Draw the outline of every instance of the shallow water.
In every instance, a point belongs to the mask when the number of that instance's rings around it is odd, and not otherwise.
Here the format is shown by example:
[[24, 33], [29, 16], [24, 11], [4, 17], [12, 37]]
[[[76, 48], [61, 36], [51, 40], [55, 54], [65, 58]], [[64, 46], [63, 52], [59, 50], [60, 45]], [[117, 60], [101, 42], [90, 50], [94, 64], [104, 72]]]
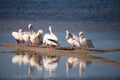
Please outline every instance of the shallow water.
[[[43, 58], [46, 56], [42, 57], [42, 60], [40, 60], [40, 61], [43, 67], [42, 70], [38, 70], [38, 69], [35, 65], [33, 71], [32, 70], [30, 75], [29, 72], [30, 65], [29, 63], [25, 63], [25, 61], [13, 61], [17, 55], [13, 54], [1, 54], [0, 57], [0, 61], [1, 65], [0, 72], [1, 75], [0, 76], [1, 79], [57, 79], [75, 79], [90, 80], [88, 79], [97, 80], [95, 79], [102, 80], [109, 80], [111, 79], [116, 80], [120, 79], [119, 74], [120, 68], [119, 66], [107, 65], [106, 65], [99, 63], [88, 62], [80, 60], [81, 59], [74, 58], [74, 62], [68, 70], [66, 64], [69, 58], [70, 59], [73, 57], [60, 57], [60, 58], [57, 63], [57, 61], [49, 64], [50, 69], [48, 69], [44, 66], [45, 64], [45, 62], [43, 62]], [[114, 53], [117, 54], [111, 57], [106, 59], [114, 59], [115, 57], [118, 59], [115, 61], [120, 61], [119, 58], [120, 56], [116, 56], [117, 55], [119, 55], [119, 53]], [[51, 58], [51, 60], [53, 59], [55, 58]], [[110, 55], [109, 53], [109, 55], [108, 58]], [[49, 70], [51, 69], [52, 71]], [[105, 56], [107, 56], [106, 54]]]
[[[31, 67], [31, 72], [29, 72], [30, 64], [30, 62], [29, 62], [32, 57], [29, 58], [27, 63], [26, 60], [22, 58], [26, 55], [37, 55], [36, 54], [28, 52], [29, 53], [21, 53], [17, 52], [19, 53], [7, 54], [3, 54], [5, 53], [0, 54], [0, 62], [1, 66], [0, 71], [0, 79], [23, 79], [27, 80], [32, 79], [64, 79], [66, 80], [73, 79], [90, 80], [88, 79], [97, 80], [116, 80], [120, 79], [120, 67], [118, 66], [104, 64], [96, 62], [87, 62], [77, 58], [70, 57], [60, 56], [61, 57], [56, 59], [55, 57], [51, 57], [41, 56], [39, 58], [42, 57], [39, 61], [40, 62], [35, 64], [37, 64], [41, 63], [42, 69], [39, 70], [39, 68], [35, 66], [34, 65], [33, 71]], [[89, 33], [89, 32], [85, 34], [85, 36], [92, 39], [94, 43], [96, 49], [113, 48], [119, 48], [120, 46], [120, 40], [119, 33], [114, 32], [108, 33], [105, 32], [103, 36], [101, 33], [95, 34], [97, 33]], [[108, 53], [108, 52], [104, 54], [90, 54], [92, 55], [104, 58], [110, 60], [119, 61], [120, 63], [120, 57], [119, 52], [112, 52]], [[1, 38], [0, 42], [11, 43], [16, 43], [14, 39], [12, 38], [10, 33], [4, 33], [4, 32], [0, 34]], [[58, 37], [61, 43], [61, 46], [70, 46], [65, 40], [65, 34], [59, 32], [55, 34], [59, 36]], [[4, 47], [0, 47], [0, 50], [2, 51], [6, 51], [15, 50], [13, 49], [12, 49]], [[49, 60], [47, 61], [51, 64], [47, 64], [44, 60], [44, 59]], [[15, 57], [15, 56], [22, 55], [22, 57], [18, 56], [16, 60]], [[73, 60], [73, 63], [69, 64], [68, 62], [70, 61], [71, 63]], [[46, 64], [49, 66], [48, 68], [44, 65]], [[33, 61], [34, 63], [34, 58]], [[76, 32], [75, 34], [77, 34]], [[115, 37], [114, 35], [115, 33]], [[36, 56], [32, 56], [34, 57]], [[56, 61], [54, 61], [55, 59]], [[3, 35], [5, 36], [2, 36]]]

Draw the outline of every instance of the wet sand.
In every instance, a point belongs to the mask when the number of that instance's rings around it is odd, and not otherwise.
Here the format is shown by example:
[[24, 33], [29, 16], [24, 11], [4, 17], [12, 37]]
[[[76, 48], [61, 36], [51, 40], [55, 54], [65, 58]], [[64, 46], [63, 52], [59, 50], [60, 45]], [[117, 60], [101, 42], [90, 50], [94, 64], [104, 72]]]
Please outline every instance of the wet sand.
[[116, 61], [108, 60], [104, 58], [93, 56], [89, 55], [92, 54], [99, 54], [97, 53], [101, 54], [99, 53], [111, 52], [120, 51], [120, 48], [110, 49], [104, 49], [100, 50], [94, 49], [87, 51], [88, 50], [76, 49], [74, 50], [68, 47], [59, 47], [52, 49], [54, 50], [49, 50], [49, 49], [44, 47], [44, 46], [35, 47], [31, 46], [27, 46], [20, 44], [3, 43], [0, 43], [0, 46], [3, 47], [7, 47], [15, 49], [15, 51], [0, 51], [0, 54], [5, 53], [9, 53], [7, 54], [14, 53], [21, 51], [20, 52], [22, 51], [27, 52], [39, 53], [41, 55], [50, 56], [54, 56], [52, 55], [57, 56], [61, 56], [74, 57], [79, 58], [85, 61], [97, 62], [105, 64], [113, 65], [118, 66], [120, 66], [120, 62]]

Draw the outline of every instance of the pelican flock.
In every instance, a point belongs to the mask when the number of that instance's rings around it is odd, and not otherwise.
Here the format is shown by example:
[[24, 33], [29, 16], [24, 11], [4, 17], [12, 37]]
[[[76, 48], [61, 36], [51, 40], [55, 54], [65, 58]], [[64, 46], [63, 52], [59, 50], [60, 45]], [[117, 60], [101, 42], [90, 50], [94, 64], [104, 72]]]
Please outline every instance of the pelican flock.
[[28, 26], [28, 30], [30, 31], [24, 31], [23, 33], [22, 29], [18, 29], [20, 30], [17, 32], [13, 31], [15, 32], [12, 32], [13, 39], [14, 38], [17, 42], [18, 43], [22, 43], [20, 42], [24, 43], [25, 42], [29, 45], [30, 44], [35, 46], [39, 46], [37, 45], [42, 44], [41, 37], [42, 39], [43, 30], [38, 30], [38, 32], [36, 33], [33, 28], [33, 26], [34, 25], [30, 24]]
[[[24, 31], [24, 33], [21, 28], [17, 31], [13, 31], [12, 34], [13, 38], [17, 41], [18, 45], [19, 43], [23, 43], [24, 45], [25, 41], [28, 45], [38, 46], [41, 45], [48, 47], [50, 49], [54, 48], [52, 47], [60, 46], [60, 44], [57, 36], [53, 33], [52, 28], [53, 27], [49, 26], [49, 33], [45, 33], [43, 38], [42, 40], [43, 30], [39, 29], [36, 33], [35, 31], [32, 24], [28, 24], [28, 31]], [[66, 37], [65, 37], [67, 42], [72, 46], [72, 49], [74, 49], [78, 47], [83, 49], [85, 50], [89, 50], [89, 48], [94, 48], [93, 42], [89, 39], [83, 37], [83, 32], [79, 32], [79, 36], [74, 35], [76, 34], [71, 34], [67, 29], [66, 32]]]

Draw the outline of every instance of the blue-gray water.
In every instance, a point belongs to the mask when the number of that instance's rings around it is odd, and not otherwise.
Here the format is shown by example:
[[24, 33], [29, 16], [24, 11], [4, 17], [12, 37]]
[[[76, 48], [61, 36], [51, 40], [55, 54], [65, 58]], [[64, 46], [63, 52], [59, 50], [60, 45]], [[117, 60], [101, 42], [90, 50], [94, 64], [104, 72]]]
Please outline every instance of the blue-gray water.
[[120, 5], [120, 1], [118, 0], [73, 0], [75, 1], [71, 0], [29, 0], [25, 1], [21, 0], [17, 0], [13, 1], [9, 0], [1, 0], [0, 3], [0, 16], [1, 18], [16, 19], [34, 19], [45, 20], [64, 21], [78, 21], [83, 20], [87, 21], [91, 20], [100, 21], [119, 21], [120, 19], [118, 16], [120, 16], [120, 10], [119, 12]]
[[33, 23], [35, 27], [38, 27], [35, 29], [42, 28], [42, 29], [48, 27], [48, 25], [51, 25], [56, 28], [54, 29], [57, 31], [65, 30], [66, 29], [92, 31], [120, 31], [120, 8], [120, 1], [118, 0], [26, 0], [17, 0], [13, 1], [9, 0], [1, 0], [0, 3], [0, 27], [4, 28], [2, 30], [2, 31], [15, 30], [21, 27], [25, 29], [28, 24], [29, 23]]
[[[48, 26], [51, 25], [52, 27], [53, 32], [57, 35], [60, 42], [61, 46], [71, 46], [66, 42], [65, 37], [65, 31], [68, 30], [73, 33], [77, 35], [78, 35], [79, 31], [83, 31], [85, 33], [85, 37], [90, 38], [93, 42], [96, 49], [113, 48], [120, 48], [120, 35], [119, 37], [120, 31], [120, 1], [118, 0], [13, 0], [0, 0], [0, 43], [16, 43], [16, 42], [11, 35], [12, 30], [13, 31], [17, 31], [20, 27], [21, 29], [22, 27], [23, 31], [27, 31], [27, 24], [32, 23], [36, 31], [39, 29], [43, 29], [44, 33], [43, 32], [43, 37], [46, 32], [48, 32]], [[25, 65], [22, 61], [21, 65], [12, 62], [12, 58], [16, 55], [14, 54], [0, 54], [0, 79], [23, 79], [27, 80], [32, 79], [48, 79], [53, 80], [51, 79], [57, 80], [55, 79], [66, 80], [72, 79], [91, 80], [119, 80], [120, 78], [120, 68], [119, 66], [107, 65], [106, 64], [90, 62], [90, 64], [86, 66], [81, 76], [80, 74], [78, 64], [77, 66], [70, 69], [68, 73], [66, 71], [66, 62], [68, 58], [69, 57], [60, 57], [58, 65], [56, 69], [50, 75], [43, 67], [43, 70], [39, 71], [35, 68], [32, 73], [32, 75], [28, 75], [29, 64]], [[100, 54], [94, 54], [94, 56], [103, 57], [103, 58], [120, 62], [120, 57], [119, 52], [110, 52], [112, 53]], [[4, 47], [0, 47], [0, 50], [2, 51], [11, 50], [15, 50], [8, 48]], [[43, 64], [43, 60], [41, 60], [42, 66]]]

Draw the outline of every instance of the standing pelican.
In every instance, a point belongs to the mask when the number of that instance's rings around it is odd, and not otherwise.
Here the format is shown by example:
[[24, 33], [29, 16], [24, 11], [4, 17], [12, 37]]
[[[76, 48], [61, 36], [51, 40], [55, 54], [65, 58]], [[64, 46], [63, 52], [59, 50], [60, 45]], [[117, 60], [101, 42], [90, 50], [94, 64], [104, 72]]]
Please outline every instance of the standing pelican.
[[93, 44], [91, 40], [83, 37], [83, 32], [80, 32], [79, 35], [79, 41], [81, 45], [84, 50], [88, 50], [90, 48], [94, 48]]
[[29, 46], [30, 40], [30, 33], [28, 32], [23, 32], [22, 36], [21, 36], [24, 41], [24, 42], [28, 43]]
[[49, 26], [49, 28], [50, 34], [46, 33], [43, 38], [43, 43], [44, 45], [48, 45], [49, 47], [49, 48], [53, 46], [58, 46], [59, 44], [59, 43], [58, 39], [52, 31], [51, 28], [53, 27]]
[[12, 34], [12, 35], [17, 42], [18, 43], [22, 43], [20, 42], [24, 43], [24, 39], [23, 41], [22, 36], [23, 32], [22, 34], [22, 29], [19, 29], [18, 32], [13, 31]]
[[74, 49], [76, 47], [80, 47], [80, 45], [78, 41], [78, 37], [75, 35], [68, 32], [68, 30], [66, 30], [66, 39], [68, 43], [72, 45], [72, 49]]

